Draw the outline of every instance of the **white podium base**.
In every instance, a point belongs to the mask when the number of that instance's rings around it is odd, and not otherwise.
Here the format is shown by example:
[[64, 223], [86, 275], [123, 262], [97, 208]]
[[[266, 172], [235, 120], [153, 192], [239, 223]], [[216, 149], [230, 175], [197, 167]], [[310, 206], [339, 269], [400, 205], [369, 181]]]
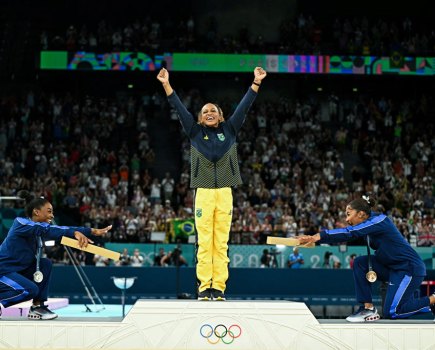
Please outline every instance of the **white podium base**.
[[320, 324], [304, 303], [279, 301], [232, 301], [220, 302], [184, 300], [138, 300], [122, 322], [89, 322], [84, 318], [81, 322], [58, 319], [51, 321], [12, 321], [0, 320], [0, 349], [31, 349], [35, 348], [54, 349], [229, 349], [280, 349], [296, 350], [317, 349], [377, 349], [435, 349], [435, 326], [433, 322], [425, 321], [414, 321], [407, 323], [403, 321], [382, 321], [366, 324], [351, 324], [341, 320], [322, 321]]

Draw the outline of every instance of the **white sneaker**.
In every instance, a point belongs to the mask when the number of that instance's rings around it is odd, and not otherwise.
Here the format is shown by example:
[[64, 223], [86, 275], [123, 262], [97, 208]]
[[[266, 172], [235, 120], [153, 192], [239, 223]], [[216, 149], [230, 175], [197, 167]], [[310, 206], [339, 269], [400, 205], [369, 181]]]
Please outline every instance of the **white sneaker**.
[[31, 319], [46, 320], [50, 320], [54, 319], [58, 317], [59, 316], [47, 308], [49, 307], [43, 305], [41, 306], [31, 306], [31, 307], [28, 314], [28, 318]]
[[[430, 307], [430, 309], [434, 316], [435, 316], [435, 304], [432, 304], [428, 307]], [[434, 296], [435, 296], [435, 292], [434, 294], [431, 295]], [[435, 318], [434, 321], [435, 323]]]
[[363, 306], [361, 306], [356, 312], [346, 318], [346, 321], [354, 323], [372, 322], [380, 319], [380, 315], [378, 313], [376, 308], [375, 307], [372, 311], [371, 309], [367, 309]]

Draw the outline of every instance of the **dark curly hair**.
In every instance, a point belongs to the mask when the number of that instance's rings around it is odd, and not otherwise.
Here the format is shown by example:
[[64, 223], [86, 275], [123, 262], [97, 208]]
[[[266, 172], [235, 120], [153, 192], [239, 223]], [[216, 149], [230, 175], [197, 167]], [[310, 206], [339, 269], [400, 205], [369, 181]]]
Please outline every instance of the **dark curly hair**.
[[355, 199], [351, 201], [348, 205], [353, 209], [357, 211], [362, 211], [366, 213], [369, 216], [371, 212], [373, 207], [375, 207], [376, 203], [376, 200], [373, 195], [364, 195], [360, 198]]
[[25, 190], [22, 190], [17, 193], [17, 197], [22, 199], [25, 200], [26, 205], [25, 210], [26, 215], [30, 218], [32, 217], [33, 211], [35, 209], [41, 209], [45, 204], [49, 202], [46, 198], [42, 197], [36, 197], [32, 195], [32, 194]]

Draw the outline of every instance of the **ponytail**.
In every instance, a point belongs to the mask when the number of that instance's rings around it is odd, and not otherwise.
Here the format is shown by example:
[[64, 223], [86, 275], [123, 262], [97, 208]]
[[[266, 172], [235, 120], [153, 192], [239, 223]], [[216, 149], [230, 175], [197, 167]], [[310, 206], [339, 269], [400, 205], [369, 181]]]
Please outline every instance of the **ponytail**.
[[41, 209], [45, 204], [49, 202], [46, 198], [42, 197], [37, 197], [37, 198], [27, 191], [26, 190], [22, 190], [17, 193], [17, 197], [22, 199], [24, 200], [26, 204], [25, 211], [26, 215], [30, 218], [32, 218], [34, 209]]
[[357, 211], [362, 211], [366, 213], [369, 217], [372, 210], [372, 208], [376, 205], [376, 201], [375, 198], [371, 195], [364, 195], [360, 198], [359, 198], [352, 200], [349, 204], [349, 206], [353, 209]]

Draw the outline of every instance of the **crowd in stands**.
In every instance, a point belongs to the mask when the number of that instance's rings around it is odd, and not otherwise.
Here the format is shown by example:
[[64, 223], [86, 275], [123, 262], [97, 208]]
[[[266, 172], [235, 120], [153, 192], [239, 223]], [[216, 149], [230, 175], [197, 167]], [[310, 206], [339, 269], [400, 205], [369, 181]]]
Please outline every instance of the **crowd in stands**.
[[206, 28], [199, 30], [196, 25], [197, 21], [193, 15], [186, 17], [164, 18], [148, 15], [143, 19], [138, 19], [123, 23], [117, 23], [102, 19], [97, 23], [73, 23], [65, 28], [43, 30], [40, 35], [40, 49], [45, 50], [57, 50], [103, 52], [115, 51], [138, 51], [150, 54], [161, 54], [165, 52], [207, 52], [232, 53], [309, 54], [389, 55], [421, 56], [430, 55], [435, 51], [435, 27], [430, 23], [408, 17], [400, 20], [390, 20], [380, 17], [366, 17], [362, 15], [353, 17], [339, 17], [326, 22], [309, 14], [299, 13], [295, 18], [283, 20], [279, 23], [272, 22], [276, 28], [267, 28], [279, 34], [276, 41], [266, 40], [264, 34], [253, 34], [247, 26], [241, 23], [238, 32], [226, 33], [226, 26], [219, 26], [215, 17], [211, 14], [206, 22]]
[[[250, 111], [239, 139], [239, 152], [244, 185], [235, 190], [231, 243], [263, 244], [269, 234], [288, 236], [316, 233], [320, 228], [331, 228], [343, 223], [345, 205], [353, 196], [372, 192], [378, 199], [379, 209], [391, 215], [405, 237], [416, 245], [431, 245], [435, 244], [434, 225], [434, 152], [433, 125], [430, 121], [434, 111], [434, 101], [426, 96], [406, 99], [375, 97], [366, 98], [362, 95], [353, 100], [335, 98], [294, 100], [283, 96], [279, 101], [258, 102]], [[0, 192], [2, 196], [13, 196], [18, 189], [28, 189], [49, 199], [55, 208], [79, 224], [100, 227], [110, 224], [115, 225], [106, 240], [112, 242], [149, 242], [151, 231], [168, 231], [168, 220], [175, 218], [192, 218], [193, 193], [189, 186], [189, 144], [187, 139], [182, 141], [180, 156], [184, 163], [179, 174], [167, 174], [161, 178], [153, 176], [152, 137], [147, 131], [147, 123], [157, 108], [160, 112], [171, 113], [165, 102], [144, 106], [142, 102], [150, 99], [131, 98], [124, 102], [103, 100], [89, 97], [79, 100], [70, 95], [56, 96], [29, 92], [23, 99], [3, 96], [0, 100]], [[205, 102], [197, 89], [180, 91], [180, 96], [188, 108], [195, 110]], [[232, 108], [223, 104], [224, 111]]]
[[[280, 99], [254, 103], [239, 137], [239, 152], [243, 186], [235, 189], [231, 244], [263, 244], [268, 235], [291, 236], [316, 233], [321, 229], [343, 225], [345, 203], [355, 196], [370, 192], [377, 197], [380, 211], [388, 213], [406, 238], [414, 245], [435, 246], [434, 204], [435, 146], [433, 120], [435, 102], [430, 95], [410, 96], [406, 98], [378, 95], [367, 96], [356, 94], [352, 97], [331, 94], [328, 98], [307, 96], [303, 99], [283, 95]], [[189, 141], [184, 139], [179, 149], [183, 164], [178, 172], [159, 177], [154, 172], [155, 155], [153, 135], [149, 133], [149, 122], [156, 113], [173, 114], [161, 93], [133, 97], [123, 100], [69, 94], [27, 91], [23, 96], [0, 94], [0, 196], [14, 196], [19, 189], [27, 189], [50, 200], [56, 210], [77, 224], [98, 227], [114, 224], [106, 241], [148, 243], [153, 231], [169, 231], [170, 219], [191, 218], [193, 214], [193, 192], [190, 188]], [[275, 24], [280, 34], [279, 43], [264, 42], [262, 36], [253, 37], [245, 26], [236, 34], [226, 34], [213, 17], [208, 20], [208, 29], [199, 34], [194, 17], [165, 20], [148, 17], [128, 23], [109, 23], [102, 20], [95, 25], [73, 23], [65, 30], [42, 32], [40, 38], [41, 49], [57, 50], [122, 51], [136, 50], [149, 53], [176, 52], [278, 53], [289, 54], [338, 53], [374, 55], [398, 52], [407, 55], [425, 55], [435, 50], [435, 31], [408, 18], [398, 21], [360, 17], [354, 18], [337, 18], [327, 25], [308, 15], [299, 14], [296, 18]], [[195, 113], [206, 101], [198, 90], [187, 87], [178, 92], [185, 105]], [[52, 252], [56, 261], [69, 261], [65, 252]], [[228, 114], [234, 107], [235, 99], [221, 105]], [[161, 264], [171, 262], [171, 257], [166, 254], [159, 259]], [[98, 257], [89, 264], [108, 264]], [[79, 261], [85, 263], [86, 256], [78, 254]]]
[[[434, 224], [434, 152], [433, 125], [430, 120], [434, 102], [423, 95], [420, 99], [398, 100], [382, 97], [341, 101], [335, 96], [327, 101], [314, 100], [292, 101], [284, 98], [278, 103], [265, 103], [252, 110], [245, 123], [239, 139], [239, 152], [241, 156], [241, 172], [246, 186], [236, 189], [233, 219], [233, 243], [265, 243], [267, 236], [271, 234], [290, 236], [315, 233], [322, 228], [332, 228], [343, 223], [345, 205], [353, 196], [369, 192], [378, 198], [379, 210], [390, 214], [406, 238], [416, 245], [431, 245], [435, 243]], [[342, 157], [346, 156], [362, 160], [350, 170], [350, 182], [345, 179], [345, 164]], [[186, 105], [192, 108], [197, 91], [183, 97]], [[188, 144], [186, 140], [183, 160], [188, 161]]]

